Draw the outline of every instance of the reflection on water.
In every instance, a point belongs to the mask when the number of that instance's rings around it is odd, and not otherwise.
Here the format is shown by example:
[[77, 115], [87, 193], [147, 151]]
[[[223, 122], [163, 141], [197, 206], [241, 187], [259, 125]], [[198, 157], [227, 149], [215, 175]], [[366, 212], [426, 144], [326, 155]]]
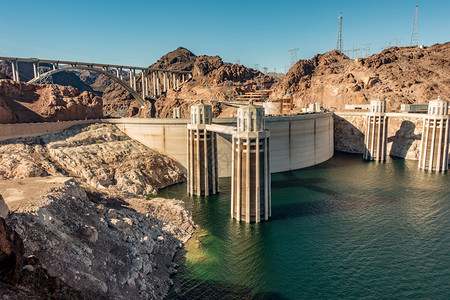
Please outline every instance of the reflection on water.
[[220, 194], [210, 197], [187, 197], [185, 183], [161, 191], [160, 196], [183, 199], [193, 213], [195, 222], [200, 226], [197, 234], [188, 244], [185, 251], [176, 258], [180, 265], [179, 273], [175, 276], [169, 299], [279, 299], [365, 297], [380, 298], [446, 298], [449, 293], [450, 273], [449, 195], [448, 188], [449, 175], [418, 171], [417, 162], [391, 158], [385, 163], [369, 163], [362, 161], [360, 155], [337, 154], [333, 159], [318, 166], [292, 172], [272, 174], [272, 221], [258, 224], [240, 223], [230, 219], [230, 179], [220, 179]]

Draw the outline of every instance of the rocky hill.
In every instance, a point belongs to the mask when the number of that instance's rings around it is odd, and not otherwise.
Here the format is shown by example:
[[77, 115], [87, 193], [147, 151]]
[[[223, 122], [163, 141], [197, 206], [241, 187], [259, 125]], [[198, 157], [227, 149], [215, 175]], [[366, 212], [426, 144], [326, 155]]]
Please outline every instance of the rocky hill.
[[364, 104], [378, 97], [387, 100], [388, 109], [396, 109], [403, 103], [426, 103], [440, 95], [444, 98], [450, 97], [450, 43], [445, 43], [422, 48], [416, 47], [392, 47], [372, 56], [352, 60], [336, 50], [318, 55], [308, 60], [299, 60], [279, 82], [273, 86], [271, 98], [278, 99], [288, 92], [293, 94], [295, 104], [299, 107], [303, 107], [310, 103], [319, 101], [326, 107], [334, 107], [343, 108], [345, 104]]
[[[130, 94], [118, 85], [111, 85], [104, 92], [103, 97], [105, 108], [105, 114], [109, 114], [114, 115], [119, 107], [124, 104], [128, 106], [123, 115], [128, 117], [133, 116], [171, 117], [173, 105], [182, 103], [175, 99], [193, 99], [197, 100], [204, 99], [224, 100], [231, 101], [236, 97], [246, 92], [256, 91], [262, 88], [267, 89], [272, 85], [275, 79], [256, 70], [241, 65], [226, 63], [218, 56], [209, 56], [205, 55], [197, 56], [187, 49], [180, 47], [163, 56], [155, 63], [150, 66], [152, 68], [162, 68], [170, 70], [175, 70], [192, 71], [193, 75], [192, 79], [181, 85], [179, 90], [172, 89], [157, 99], [152, 100], [151, 108], [142, 112], [139, 106], [133, 99]], [[141, 85], [140, 74], [137, 75], [137, 89], [141, 91]], [[189, 107], [189, 104], [183, 104], [183, 106]], [[188, 110], [184, 110], [187, 116]]]
[[0, 123], [12, 123], [73, 120], [102, 118], [102, 99], [93, 93], [87, 92], [80, 93], [76, 88], [52, 84], [48, 85], [31, 84], [5, 79], [0, 79]]
[[[27, 274], [19, 274], [22, 267], [14, 268], [18, 278], [31, 274], [37, 274], [43, 270], [58, 280], [47, 285], [39, 276], [29, 279], [29, 285], [15, 281], [6, 286], [0, 284], [0, 294], [9, 294], [29, 288], [45, 291], [50, 290], [44, 298], [51, 297], [73, 299], [160, 299], [165, 296], [171, 283], [170, 277], [176, 270], [172, 260], [175, 253], [192, 234], [194, 227], [191, 214], [185, 209], [182, 200], [155, 198], [146, 201], [144, 195], [153, 193], [159, 188], [185, 180], [185, 173], [175, 161], [132, 140], [113, 125], [96, 124], [74, 127], [59, 133], [0, 142], [0, 189], [10, 211], [5, 221], [23, 240], [23, 254], [27, 257], [36, 257], [40, 263], [27, 262]], [[26, 291], [11, 299], [28, 299]], [[0, 227], [0, 252], [11, 248], [2, 248], [2, 233]], [[0, 205], [1, 216], [5, 216], [5, 209]]]

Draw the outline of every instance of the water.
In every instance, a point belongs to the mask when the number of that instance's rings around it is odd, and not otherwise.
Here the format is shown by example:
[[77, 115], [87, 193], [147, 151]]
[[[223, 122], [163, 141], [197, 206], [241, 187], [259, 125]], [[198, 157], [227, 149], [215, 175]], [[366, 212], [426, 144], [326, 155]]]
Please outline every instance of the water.
[[195, 222], [199, 225], [198, 236], [191, 239], [186, 248], [176, 259], [180, 266], [169, 296], [172, 299], [245, 299], [384, 298], [413, 298], [448, 299], [450, 292], [450, 194], [448, 190], [449, 174], [439, 174], [419, 171], [416, 162], [390, 158], [385, 164], [362, 162], [361, 155], [337, 154], [329, 161], [311, 168], [272, 175], [272, 219], [268, 222], [257, 224], [238, 223], [230, 218], [230, 179], [220, 179], [220, 194], [210, 197], [187, 197], [185, 184], [176, 185], [161, 191], [160, 196], [183, 199], [193, 214]]

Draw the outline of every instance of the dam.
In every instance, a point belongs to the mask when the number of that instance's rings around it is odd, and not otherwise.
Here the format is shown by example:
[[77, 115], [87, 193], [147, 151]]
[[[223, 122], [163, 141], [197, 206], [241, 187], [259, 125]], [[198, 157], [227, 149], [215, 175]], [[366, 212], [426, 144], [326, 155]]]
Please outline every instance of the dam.
[[[270, 133], [270, 144], [269, 149], [271, 164], [271, 173], [294, 170], [315, 165], [325, 161], [332, 157], [334, 152], [333, 129], [333, 113], [329, 112], [322, 113], [281, 116], [265, 116], [265, 127]], [[106, 122], [114, 124], [129, 136], [145, 145], [156, 149], [174, 158], [186, 168], [187, 164], [187, 158], [186, 151], [188, 143], [187, 128], [190, 119], [154, 119], [122, 118], [103, 120]], [[218, 171], [218, 177], [230, 177], [232, 164], [232, 143], [230, 135], [218, 133], [217, 138]], [[237, 123], [236, 118], [213, 118], [212, 123], [219, 125], [236, 127]]]

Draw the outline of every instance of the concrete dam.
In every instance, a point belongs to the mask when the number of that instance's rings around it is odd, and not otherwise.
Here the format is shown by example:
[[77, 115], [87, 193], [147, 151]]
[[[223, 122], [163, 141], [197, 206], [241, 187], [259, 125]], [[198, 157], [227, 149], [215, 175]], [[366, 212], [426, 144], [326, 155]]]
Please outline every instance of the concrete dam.
[[[334, 152], [333, 129], [333, 112], [328, 112], [298, 115], [265, 117], [265, 128], [270, 131], [270, 149], [271, 173], [294, 170], [315, 165], [330, 159]], [[152, 119], [123, 118], [119, 119], [103, 120], [117, 126], [129, 136], [145, 145], [156, 149], [174, 158], [186, 168], [188, 164], [187, 157], [188, 140], [187, 131], [187, 126], [190, 121], [189, 119]], [[230, 177], [232, 166], [232, 143], [230, 134], [217, 133], [218, 177]], [[236, 127], [236, 118], [215, 118], [212, 123], [222, 125]]]

